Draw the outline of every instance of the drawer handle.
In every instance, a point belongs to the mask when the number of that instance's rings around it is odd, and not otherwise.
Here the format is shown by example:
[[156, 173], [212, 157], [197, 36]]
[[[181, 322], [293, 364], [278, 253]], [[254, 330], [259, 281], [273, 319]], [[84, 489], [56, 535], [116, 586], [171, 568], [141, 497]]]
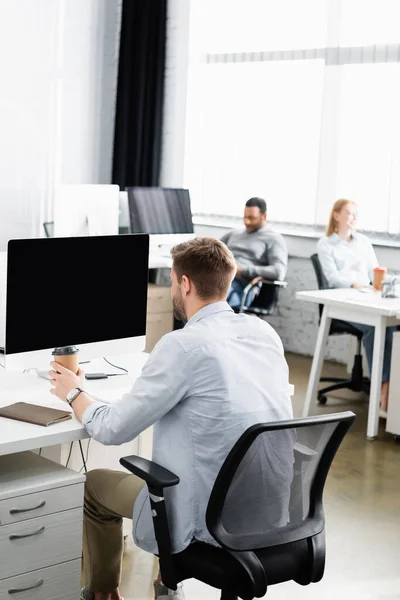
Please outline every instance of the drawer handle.
[[23, 509], [12, 509], [9, 511], [11, 515], [24, 513], [27, 512], [33, 511], [41, 508], [45, 506], [46, 502], [46, 501], [43, 500], [41, 503], [34, 507]]
[[45, 527], [43, 526], [38, 529], [38, 530], [28, 534], [24, 534], [18, 535], [17, 534], [11, 535], [9, 536], [9, 540], [16, 540], [31, 537], [39, 534], [45, 531]]
[[45, 580], [41, 579], [34, 584], [30, 586], [22, 588], [13, 588], [8, 590], [8, 594], [15, 594], [20, 593], [39, 588], [44, 582], [44, 581]]

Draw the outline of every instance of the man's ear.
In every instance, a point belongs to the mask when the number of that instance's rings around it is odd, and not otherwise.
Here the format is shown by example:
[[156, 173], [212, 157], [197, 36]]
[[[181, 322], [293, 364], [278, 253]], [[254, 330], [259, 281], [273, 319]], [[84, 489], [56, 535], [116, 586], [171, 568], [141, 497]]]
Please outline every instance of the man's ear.
[[182, 290], [186, 296], [191, 291], [192, 287], [192, 283], [190, 279], [187, 276], [183, 275], [182, 278], [181, 282]]

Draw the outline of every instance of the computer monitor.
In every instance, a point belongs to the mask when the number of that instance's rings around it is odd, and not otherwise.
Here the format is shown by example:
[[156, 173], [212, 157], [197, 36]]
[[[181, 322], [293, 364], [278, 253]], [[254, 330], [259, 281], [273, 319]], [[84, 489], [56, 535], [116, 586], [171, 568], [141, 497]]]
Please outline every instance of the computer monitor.
[[112, 184], [83, 184], [81, 185], [62, 185], [55, 191], [54, 216], [54, 237], [60, 237], [103, 235], [118, 235], [119, 209], [119, 186]]
[[189, 190], [176, 188], [146, 187], [127, 187], [131, 229], [132, 233], [150, 233], [150, 248], [163, 245], [169, 246], [194, 237], [194, 233]]
[[[79, 360], [143, 351], [145, 347], [148, 269], [149, 235], [128, 235], [29, 239], [10, 240], [8, 244], [7, 264], [6, 311], [5, 338], [5, 369], [15, 370], [48, 368], [54, 348], [74, 345], [79, 348]], [[134, 268], [129, 274], [126, 269], [127, 260]]]

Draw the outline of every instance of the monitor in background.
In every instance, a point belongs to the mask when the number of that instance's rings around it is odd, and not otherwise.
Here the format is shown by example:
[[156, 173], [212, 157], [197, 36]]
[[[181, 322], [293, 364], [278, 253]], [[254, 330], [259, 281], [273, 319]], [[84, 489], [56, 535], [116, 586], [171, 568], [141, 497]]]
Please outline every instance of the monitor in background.
[[[142, 351], [145, 346], [148, 269], [149, 235], [128, 235], [10, 240], [8, 244], [5, 334], [5, 369], [20, 370], [29, 368], [48, 369], [54, 347], [78, 346], [80, 360], [89, 360], [93, 358]], [[134, 266], [133, 282], [127, 275], [126, 265], [128, 259]]]
[[169, 246], [194, 237], [194, 233], [189, 190], [176, 188], [146, 187], [127, 187], [130, 222], [132, 233], [150, 233], [150, 248], [163, 245]]
[[119, 209], [119, 185], [83, 184], [81, 185], [63, 185], [56, 189], [54, 211], [54, 237], [62, 237], [104, 235], [118, 235]]

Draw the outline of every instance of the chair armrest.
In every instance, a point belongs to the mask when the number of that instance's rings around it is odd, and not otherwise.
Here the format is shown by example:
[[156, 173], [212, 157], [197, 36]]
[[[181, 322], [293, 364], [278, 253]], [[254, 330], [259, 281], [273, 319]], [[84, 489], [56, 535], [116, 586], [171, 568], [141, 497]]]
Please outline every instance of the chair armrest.
[[160, 562], [160, 569], [163, 583], [170, 589], [175, 590], [178, 582], [174, 567], [170, 534], [163, 489], [169, 487], [177, 485], [180, 480], [178, 476], [161, 466], [153, 462], [137, 456], [131, 456], [120, 458], [120, 464], [126, 468], [132, 473], [141, 479], [145, 481], [148, 487], [152, 518], [155, 536], [157, 542], [158, 550], [157, 554]]
[[155, 488], [163, 488], [177, 485], [180, 481], [179, 477], [165, 468], [153, 462], [138, 456], [133, 455], [131, 456], [120, 458], [120, 464], [138, 477], [146, 482], [148, 486]]
[[273, 280], [269, 280], [260, 278], [262, 282], [262, 285], [272, 285], [276, 287], [286, 288], [288, 286], [288, 282], [287, 281]]
[[295, 458], [297, 454], [297, 458], [303, 462], [307, 462], [310, 461], [318, 455], [318, 453], [304, 445], [297, 442], [296, 442], [294, 446], [294, 448]]
[[244, 312], [246, 306], [246, 302], [249, 294], [254, 287], [259, 287], [260, 289], [264, 285], [268, 285], [273, 286], [279, 288], [286, 288], [288, 284], [286, 281], [270, 280], [264, 279], [261, 277], [256, 277], [247, 284], [243, 291], [242, 295], [241, 304], [239, 309], [239, 313]]
[[249, 282], [248, 286], [252, 287], [256, 285], [261, 282], [263, 284], [272, 285], [283, 288], [287, 287], [288, 283], [289, 282], [277, 280], [271, 280], [265, 279], [260, 276], [254, 278]]
[[290, 517], [293, 522], [303, 521], [304, 517], [306, 499], [304, 498], [303, 483], [303, 469], [307, 468], [306, 463], [310, 463], [317, 456], [317, 452], [298, 442], [296, 442], [293, 449], [294, 455], [295, 467], [293, 471], [293, 477], [291, 486], [290, 505], [289, 507]]

